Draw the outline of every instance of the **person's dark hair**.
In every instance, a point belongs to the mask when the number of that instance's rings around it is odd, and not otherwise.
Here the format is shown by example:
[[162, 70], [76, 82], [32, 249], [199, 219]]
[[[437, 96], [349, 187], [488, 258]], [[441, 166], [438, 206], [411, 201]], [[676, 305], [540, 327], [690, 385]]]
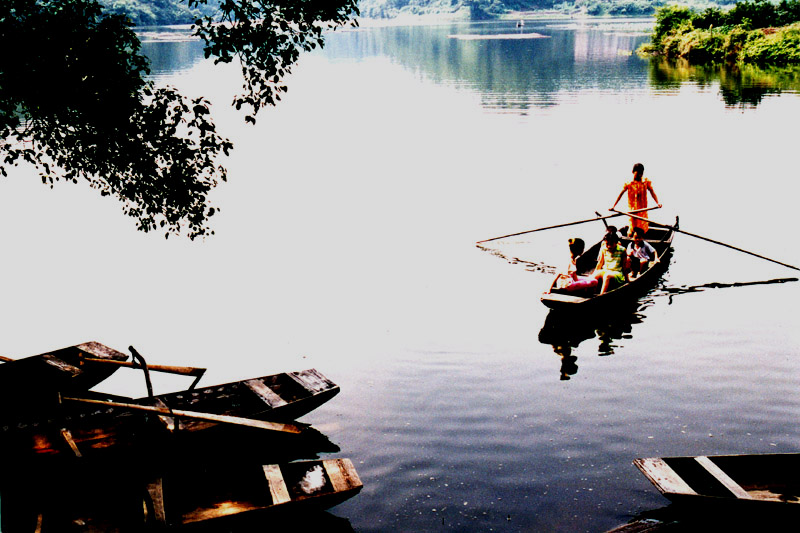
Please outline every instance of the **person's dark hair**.
[[633, 172], [638, 172], [642, 174], [644, 173], [644, 168], [643, 164], [639, 163], [636, 163], [633, 167]]
[[570, 251], [574, 257], [580, 256], [584, 252], [585, 244], [583, 240], [579, 238], [570, 238], [569, 241], [569, 247]]
[[615, 226], [610, 225], [608, 226], [607, 227], [607, 233], [612, 233], [616, 234], [618, 232], [618, 228]]
[[633, 231], [634, 235], [643, 239], [644, 239], [645, 235], [645, 232], [643, 228], [637, 226], [633, 228]]
[[605, 234], [604, 240], [609, 243], [615, 244], [619, 242], [619, 238], [616, 232], [616, 231], [612, 232], [609, 232]]

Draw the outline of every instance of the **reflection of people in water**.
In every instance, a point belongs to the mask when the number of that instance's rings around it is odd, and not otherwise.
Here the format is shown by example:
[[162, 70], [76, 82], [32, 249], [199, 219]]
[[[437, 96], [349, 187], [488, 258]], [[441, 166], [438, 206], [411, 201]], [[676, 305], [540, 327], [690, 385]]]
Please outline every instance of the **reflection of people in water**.
[[578, 370], [577, 361], [577, 357], [571, 354], [572, 348], [568, 345], [562, 345], [560, 346], [554, 345], [553, 348], [556, 354], [557, 354], [561, 357], [560, 380], [569, 380], [572, 375], [576, 374]]
[[633, 324], [641, 322], [642, 317], [637, 311], [638, 304], [628, 311], [623, 310], [612, 317], [605, 315], [584, 315], [576, 316], [571, 313], [560, 313], [554, 310], [548, 313], [543, 326], [538, 335], [538, 340], [543, 344], [550, 345], [561, 360], [559, 372], [560, 380], [568, 380], [578, 372], [577, 357], [574, 353], [580, 344], [589, 339], [597, 337], [599, 341], [597, 355], [606, 356], [613, 354], [615, 348], [620, 345], [615, 341], [625, 338], [630, 338]]

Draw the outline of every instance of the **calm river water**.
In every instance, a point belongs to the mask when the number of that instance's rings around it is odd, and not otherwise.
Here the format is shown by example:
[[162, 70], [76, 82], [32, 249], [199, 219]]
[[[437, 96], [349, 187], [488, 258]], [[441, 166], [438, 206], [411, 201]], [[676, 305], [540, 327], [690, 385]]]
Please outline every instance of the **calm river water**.
[[[237, 146], [228, 163], [231, 179], [214, 193], [216, 236], [197, 243], [138, 233], [116, 203], [83, 186], [44, 187], [24, 168], [0, 183], [3, 261], [2, 353], [22, 356], [93, 339], [123, 350], [132, 344], [153, 363], [208, 366], [205, 385], [314, 366], [343, 388], [339, 396], [304, 419], [329, 437], [355, 464], [366, 487], [360, 495], [330, 511], [360, 531], [604, 531], [668, 503], [630, 463], [635, 457], [799, 451], [800, 445], [800, 342], [796, 271], [684, 235], [676, 236], [674, 260], [660, 284], [632, 313], [597, 323], [552, 323], [538, 297], [567, 256], [566, 238], [599, 239], [604, 229], [599, 222], [475, 245], [478, 240], [593, 216], [610, 207], [636, 161], [643, 162], [664, 207], [651, 218], [672, 223], [678, 214], [683, 229], [800, 266], [794, 231], [798, 173], [796, 125], [800, 100], [791, 72], [729, 74], [653, 65], [630, 52], [647, 39], [648, 20], [529, 22], [522, 32], [507, 23], [371, 28], [331, 33], [325, 49], [303, 56], [280, 106], [263, 112], [254, 128], [228, 107], [240, 84], [235, 70], [205, 62], [199, 42], [161, 39], [144, 44], [158, 81], [212, 99], [218, 124]], [[106, 388], [143, 395], [140, 377], [117, 373]], [[156, 382], [161, 392], [187, 383]]]

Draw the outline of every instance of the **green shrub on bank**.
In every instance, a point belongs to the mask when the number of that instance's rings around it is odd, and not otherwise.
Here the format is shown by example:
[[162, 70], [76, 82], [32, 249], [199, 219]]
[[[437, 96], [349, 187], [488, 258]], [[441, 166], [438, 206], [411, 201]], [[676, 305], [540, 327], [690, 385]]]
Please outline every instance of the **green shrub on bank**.
[[766, 0], [749, 0], [737, 4], [727, 12], [716, 8], [709, 8], [700, 13], [683, 6], [669, 6], [659, 9], [656, 14], [656, 23], [650, 44], [640, 48], [640, 53], [664, 56], [671, 59], [682, 58], [698, 63], [725, 61], [730, 62], [748, 62], [762, 64], [791, 64], [800, 63], [800, 0], [783, 0], [778, 4], [773, 4]]

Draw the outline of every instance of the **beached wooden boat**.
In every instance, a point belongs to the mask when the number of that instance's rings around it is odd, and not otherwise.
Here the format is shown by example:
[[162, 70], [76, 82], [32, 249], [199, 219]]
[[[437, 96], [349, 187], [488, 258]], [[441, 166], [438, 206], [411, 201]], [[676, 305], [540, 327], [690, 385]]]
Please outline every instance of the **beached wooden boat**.
[[685, 457], [645, 458], [636, 459], [634, 463], [639, 469], [658, 489], [662, 494], [674, 502], [731, 505], [745, 509], [755, 508], [800, 511], [800, 453], [725, 455]]
[[156, 446], [171, 435], [183, 436], [204, 431], [222, 424], [237, 425], [297, 433], [302, 431], [302, 426], [282, 423], [301, 417], [323, 404], [339, 392], [339, 387], [313, 368], [303, 371], [280, 374], [123, 402], [118, 397], [111, 400], [62, 397], [62, 408], [43, 417], [22, 423], [0, 426], [0, 451], [43, 456], [67, 455], [78, 456], [120, 448]]
[[[57, 393], [71, 394], [87, 390], [103, 381], [118, 369], [118, 364], [107, 364], [125, 362], [130, 356], [96, 342], [88, 342], [36, 355], [14, 360], [4, 358], [5, 362], [0, 365], [0, 406], [12, 401], [16, 410], [25, 411], [26, 407], [40, 406], [42, 402], [52, 401]], [[9, 415], [9, 410], [4, 408], [3, 419]]]
[[362, 489], [362, 483], [350, 459], [337, 459], [303, 461], [281, 464], [257, 465], [246, 468], [242, 465], [218, 465], [213, 468], [202, 468], [184, 469], [156, 478], [147, 484], [146, 509], [146, 522], [154, 525], [179, 526], [218, 519], [277, 510], [292, 511], [302, 511], [310, 509], [327, 509], [356, 495]]
[[[653, 222], [644, 239], [655, 248], [659, 259], [648, 269], [632, 281], [613, 288], [602, 295], [598, 294], [600, 286], [573, 291], [557, 288], [557, 278], [553, 280], [550, 288], [541, 297], [541, 301], [551, 309], [575, 311], [590, 311], [603, 310], [633, 301], [654, 287], [660, 277], [667, 268], [672, 254], [672, 243], [675, 231], [671, 228], [660, 228]], [[602, 239], [583, 253], [577, 260], [577, 271], [579, 276], [587, 276], [591, 274], [596, 265], [602, 243]], [[626, 248], [629, 240], [625, 238], [619, 243]], [[675, 228], [679, 224], [676, 219]]]

